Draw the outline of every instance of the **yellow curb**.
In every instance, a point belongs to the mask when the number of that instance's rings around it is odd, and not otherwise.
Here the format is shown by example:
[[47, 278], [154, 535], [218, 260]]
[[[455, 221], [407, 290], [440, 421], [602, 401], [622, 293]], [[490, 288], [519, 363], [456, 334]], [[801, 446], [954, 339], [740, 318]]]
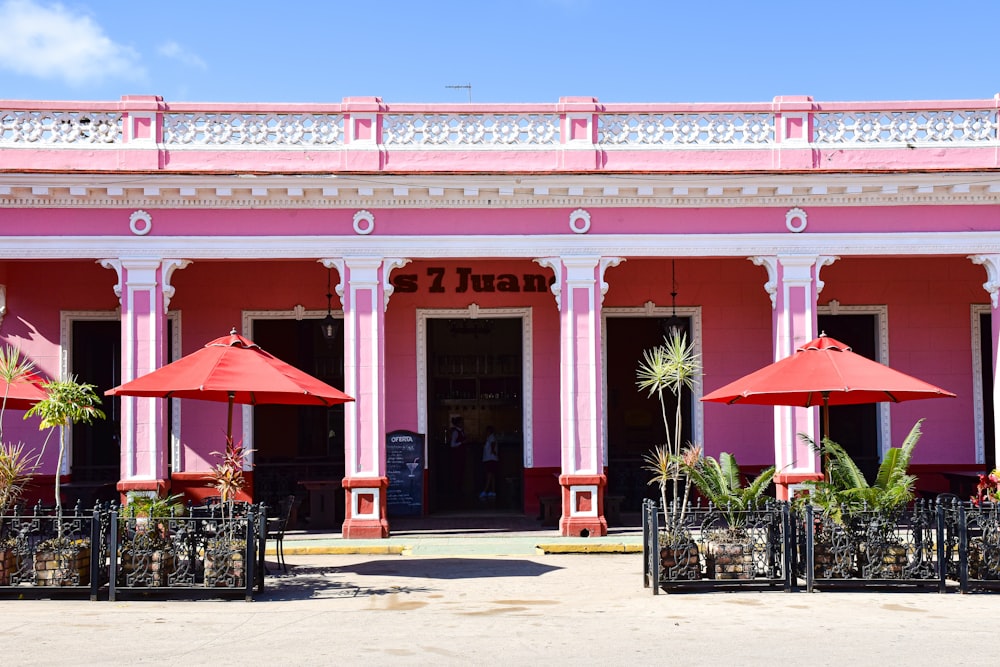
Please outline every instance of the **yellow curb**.
[[[399, 546], [388, 546], [360, 545], [358, 546], [322, 546], [300, 547], [286, 547], [283, 552], [287, 555], [383, 555], [401, 555], [407, 547]], [[265, 551], [265, 555], [276, 555], [275, 550], [270, 548]]]
[[562, 554], [575, 553], [585, 554], [588, 553], [642, 553], [642, 545], [610, 544], [538, 544], [537, 549], [542, 553]]

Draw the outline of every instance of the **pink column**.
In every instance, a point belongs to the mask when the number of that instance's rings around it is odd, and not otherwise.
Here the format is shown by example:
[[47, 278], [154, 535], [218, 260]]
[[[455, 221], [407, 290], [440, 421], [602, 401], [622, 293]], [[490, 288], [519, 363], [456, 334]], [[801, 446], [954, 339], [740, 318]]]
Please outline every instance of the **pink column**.
[[[117, 260], [101, 260], [102, 266], [116, 270], [119, 280], [115, 290], [121, 304], [122, 383], [146, 374], [164, 365], [166, 310], [174, 289], [169, 286], [169, 278], [174, 269], [186, 267], [189, 261], [173, 260], [121, 258]], [[167, 470], [168, 440], [164, 422], [165, 400], [156, 398], [121, 397], [121, 478], [117, 486], [119, 492], [145, 491], [163, 494], [168, 487]]]
[[[817, 297], [823, 286], [818, 276], [820, 269], [833, 262], [836, 258], [811, 255], [779, 255], [750, 258], [757, 264], [767, 267], [769, 281], [764, 287], [771, 295], [773, 311], [772, 325], [774, 361], [793, 355], [798, 347], [817, 337]], [[775, 464], [777, 471], [774, 480], [778, 499], [788, 499], [794, 495], [795, 487], [804, 481], [823, 479], [819, 458], [810, 446], [797, 435], [804, 432], [818, 442], [821, 436], [817, 408], [778, 406], [774, 411]]]
[[1000, 381], [998, 353], [1000, 353], [1000, 309], [998, 305], [1000, 290], [1000, 255], [978, 255], [969, 257], [973, 263], [983, 265], [987, 272], [987, 280], [982, 287], [989, 293], [991, 304], [991, 326], [993, 390], [992, 405], [994, 420], [994, 433], [995, 459], [1000, 465]]
[[345, 392], [356, 400], [345, 405], [345, 518], [341, 534], [346, 538], [383, 538], [389, 536], [389, 525], [386, 515], [386, 491], [388, 484], [385, 466], [384, 314], [392, 289], [387, 280], [392, 269], [405, 264], [405, 260], [364, 257], [347, 257], [341, 260], [333, 259], [321, 260], [325, 266], [337, 268], [341, 281], [336, 290], [342, 300], [344, 312], [345, 376]]
[[620, 259], [588, 256], [549, 258], [536, 261], [554, 270], [556, 279], [553, 286], [560, 312], [560, 378], [561, 460], [562, 514], [559, 524], [562, 536], [588, 535], [601, 536], [608, 534], [603, 504], [606, 481], [603, 438], [603, 414], [601, 350], [601, 305], [607, 286], [603, 281], [603, 274], [607, 267], [619, 264]]

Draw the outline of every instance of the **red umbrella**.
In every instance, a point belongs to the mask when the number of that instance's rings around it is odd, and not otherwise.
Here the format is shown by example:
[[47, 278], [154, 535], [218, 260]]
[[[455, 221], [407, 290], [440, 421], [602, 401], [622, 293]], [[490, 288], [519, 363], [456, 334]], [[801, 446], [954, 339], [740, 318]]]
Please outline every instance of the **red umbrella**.
[[6, 409], [23, 410], [29, 409], [36, 403], [46, 398], [48, 394], [39, 386], [46, 380], [35, 373], [28, 373], [11, 383], [7, 383], [4, 379], [0, 378], [0, 402]]
[[823, 335], [798, 348], [794, 354], [736, 380], [702, 397], [701, 401], [731, 404], [736, 403], [778, 406], [823, 407], [823, 428], [825, 435], [829, 433], [829, 406], [886, 402], [896, 402], [941, 397], [956, 397], [953, 393], [917, 379], [853, 352], [849, 346]]
[[229, 403], [227, 441], [231, 439], [233, 404], [275, 404], [327, 406], [355, 400], [343, 392], [280, 360], [242, 336], [233, 329], [229, 335], [213, 340], [197, 351], [138, 378], [107, 391], [107, 395], [172, 398], [190, 398]]

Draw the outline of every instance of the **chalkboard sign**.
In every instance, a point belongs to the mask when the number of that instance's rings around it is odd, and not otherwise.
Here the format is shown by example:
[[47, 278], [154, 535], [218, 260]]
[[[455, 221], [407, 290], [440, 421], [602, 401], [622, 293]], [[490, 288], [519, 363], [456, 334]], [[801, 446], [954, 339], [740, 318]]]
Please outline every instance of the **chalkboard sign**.
[[398, 430], [386, 434], [386, 469], [389, 482], [387, 493], [387, 511], [389, 516], [418, 516], [422, 514], [424, 456], [425, 435], [405, 430]]

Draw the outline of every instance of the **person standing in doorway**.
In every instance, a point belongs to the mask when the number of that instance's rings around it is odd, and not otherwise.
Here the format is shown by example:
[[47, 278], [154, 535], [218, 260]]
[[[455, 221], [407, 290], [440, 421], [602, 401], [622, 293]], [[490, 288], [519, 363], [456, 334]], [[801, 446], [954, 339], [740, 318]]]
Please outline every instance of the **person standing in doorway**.
[[493, 425], [486, 426], [486, 436], [483, 449], [483, 454], [482, 458], [485, 475], [485, 479], [484, 488], [480, 495], [481, 500], [491, 499], [496, 497], [495, 482], [499, 466], [498, 448]]
[[463, 460], [465, 453], [463, 446], [465, 441], [464, 422], [462, 416], [454, 416], [451, 421], [451, 426], [449, 430], [449, 441], [452, 470], [452, 476], [450, 488], [453, 500], [458, 504], [461, 500], [464, 470]]

